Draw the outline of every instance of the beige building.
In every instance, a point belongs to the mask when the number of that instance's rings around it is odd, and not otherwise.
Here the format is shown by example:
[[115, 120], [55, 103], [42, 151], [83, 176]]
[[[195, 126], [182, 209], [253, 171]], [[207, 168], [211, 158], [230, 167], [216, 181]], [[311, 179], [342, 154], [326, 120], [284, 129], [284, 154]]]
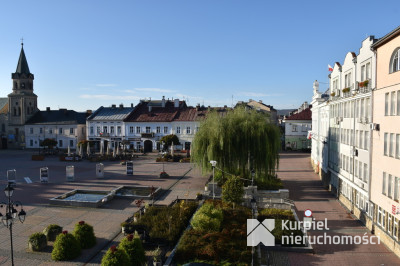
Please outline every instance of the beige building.
[[400, 217], [399, 213], [400, 175], [400, 68], [400, 27], [399, 27], [383, 37], [372, 46], [376, 53], [377, 63], [377, 88], [373, 94], [373, 128], [372, 140], [373, 146], [372, 161], [371, 200], [376, 204], [375, 215], [375, 232], [381, 236], [385, 243], [400, 256], [399, 239], [399, 221]]

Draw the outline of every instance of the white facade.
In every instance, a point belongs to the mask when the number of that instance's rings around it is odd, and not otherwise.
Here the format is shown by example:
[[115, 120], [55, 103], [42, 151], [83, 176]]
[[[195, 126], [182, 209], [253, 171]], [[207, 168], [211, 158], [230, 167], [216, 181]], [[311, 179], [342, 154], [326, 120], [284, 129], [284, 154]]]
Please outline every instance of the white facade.
[[[376, 59], [374, 53], [371, 49], [371, 45], [376, 41], [372, 35], [362, 42], [359, 55], [351, 52], [347, 53], [343, 65], [335, 62], [333, 70], [329, 76], [330, 80], [329, 101], [322, 101], [319, 93], [314, 90], [313, 103], [313, 126], [312, 159], [314, 164], [328, 162], [328, 168], [330, 179], [330, 184], [336, 191], [339, 196], [343, 196], [352, 205], [371, 216], [373, 212], [370, 200], [371, 160], [371, 146], [372, 92], [375, 86]], [[322, 169], [327, 165], [322, 163]], [[326, 128], [328, 120], [330, 126]], [[322, 143], [327, 140], [327, 144]]]
[[329, 104], [327, 104], [328, 95], [319, 92], [319, 85], [316, 80], [314, 83], [314, 93], [313, 98], [311, 103], [312, 107], [311, 109], [312, 113], [312, 126], [311, 137], [312, 143], [311, 158], [316, 171], [322, 170], [324, 173], [328, 173], [328, 151], [329, 125]]
[[65, 124], [61, 125], [55, 124], [48, 124], [44, 125], [36, 124], [34, 125], [25, 125], [25, 136], [26, 134], [25, 142], [26, 148], [41, 148], [39, 143], [45, 139], [53, 139], [57, 141], [57, 147], [61, 149], [67, 149], [69, 145], [71, 149], [75, 149], [78, 142], [82, 140], [86, 139], [86, 129], [84, 124]]

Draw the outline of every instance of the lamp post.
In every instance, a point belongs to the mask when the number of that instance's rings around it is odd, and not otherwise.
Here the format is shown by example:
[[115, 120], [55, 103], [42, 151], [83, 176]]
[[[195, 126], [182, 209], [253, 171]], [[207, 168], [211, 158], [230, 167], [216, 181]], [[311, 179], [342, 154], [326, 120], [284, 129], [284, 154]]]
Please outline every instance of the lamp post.
[[16, 217], [18, 216], [20, 222], [23, 223], [25, 219], [26, 213], [23, 209], [21, 202], [18, 201], [14, 202], [11, 199], [14, 189], [11, 184], [10, 181], [7, 186], [4, 190], [5, 194], [8, 199], [8, 203], [4, 202], [0, 203], [0, 209], [2, 210], [4, 207], [5, 211], [6, 212], [0, 211], [0, 216], [4, 226], [6, 226], [10, 231], [11, 250], [11, 254], [12, 266], [14, 266], [13, 251], [12, 227], [12, 226]]
[[[250, 202], [251, 203], [252, 213], [252, 219], [254, 219], [255, 213], [255, 211], [257, 207], [257, 203], [255, 198], [254, 195], [253, 196]], [[252, 246], [252, 260], [251, 265], [253, 266], [254, 264], [254, 246]]]
[[215, 180], [214, 182], [215, 176], [215, 167], [217, 163], [217, 162], [212, 160], [212, 161], [209, 162], [211, 163], [213, 170], [213, 199], [215, 199]]
[[255, 170], [253, 169], [251, 170], [252, 184], [252, 188], [254, 185], [254, 184]]

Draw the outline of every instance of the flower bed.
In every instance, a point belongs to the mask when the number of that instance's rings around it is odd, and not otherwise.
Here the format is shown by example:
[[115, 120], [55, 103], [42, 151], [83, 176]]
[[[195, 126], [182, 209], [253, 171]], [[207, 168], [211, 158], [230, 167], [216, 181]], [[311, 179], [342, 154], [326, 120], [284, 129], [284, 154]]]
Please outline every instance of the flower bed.
[[137, 220], [139, 221], [133, 223], [133, 227], [139, 232], [146, 232], [147, 243], [174, 245], [188, 224], [189, 220], [197, 208], [197, 202], [190, 202], [182, 200], [174, 205], [166, 207], [158, 207], [154, 206], [146, 208], [146, 212]]
[[[251, 263], [251, 247], [247, 247], [247, 219], [251, 218], [251, 210], [241, 206], [232, 209], [231, 205], [226, 205], [219, 201], [208, 201], [204, 204], [211, 204], [217, 210], [222, 211], [223, 215], [221, 226], [209, 227], [213, 230], [204, 229], [208, 227], [200, 226], [195, 226], [200, 229], [191, 229], [185, 232], [178, 246], [176, 255], [173, 259], [179, 264], [196, 261], [204, 261], [209, 263], [218, 265], [226, 263], [231, 263], [235, 265], [242, 264]], [[209, 215], [210, 211], [207, 206], [204, 210], [199, 209], [201, 220], [207, 219], [203, 215], [209, 216], [213, 220], [219, 220], [219, 214], [213, 214]], [[220, 230], [212, 231], [217, 228]]]

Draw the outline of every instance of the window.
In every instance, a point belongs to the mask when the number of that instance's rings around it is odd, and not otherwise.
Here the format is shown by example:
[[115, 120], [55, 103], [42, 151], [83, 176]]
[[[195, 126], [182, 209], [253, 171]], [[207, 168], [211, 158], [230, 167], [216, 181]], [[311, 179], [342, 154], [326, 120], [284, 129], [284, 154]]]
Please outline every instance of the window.
[[368, 181], [368, 169], [367, 164], [364, 163], [364, 180], [363, 178], [364, 182], [366, 182]]
[[292, 132], [297, 132], [297, 125], [292, 125]]
[[117, 134], [120, 135], [121, 133], [121, 126], [117, 126]]
[[370, 102], [370, 98], [366, 98], [366, 117], [370, 118], [371, 116], [371, 109]]
[[134, 133], [134, 128], [135, 127], [131, 126], [129, 128], [129, 133], [132, 134]]
[[191, 127], [187, 127], [186, 130], [186, 134], [191, 134]]
[[361, 81], [364, 81], [365, 79], [365, 71], [366, 67], [367, 66], [363, 65], [361, 67]]
[[371, 78], [370, 71], [371, 64], [369, 63], [367, 63], [366, 66], [366, 79], [370, 79]]
[[400, 134], [396, 134], [396, 158], [399, 159], [400, 159]]
[[93, 135], [94, 133], [94, 129], [92, 125], [90, 128], [90, 134]]
[[398, 219], [394, 217], [393, 224], [393, 236], [397, 241], [398, 237], [398, 223], [399, 223]]
[[158, 126], [156, 128], [156, 133], [161, 133], [161, 128], [162, 127]]
[[382, 189], [382, 194], [386, 195], [386, 172], [383, 172], [383, 176]]
[[390, 65], [390, 71], [388, 72], [392, 73], [400, 70], [399, 59], [400, 48], [397, 48], [392, 55]]
[[100, 126], [97, 126], [97, 134], [99, 135], [101, 131], [101, 130]]
[[378, 225], [382, 225], [382, 215], [383, 217], [382, 208], [380, 207], [378, 207], [378, 212], [377, 221]]
[[176, 128], [176, 133], [179, 134], [181, 134], [181, 128], [179, 127]]
[[359, 131], [358, 130], [354, 131], [356, 132], [355, 135], [355, 146], [358, 147], [359, 147], [359, 139], [358, 134], [359, 136]]
[[43, 128], [39, 128], [39, 133], [42, 134], [43, 132]]
[[137, 134], [141, 133], [141, 128], [137, 126], [136, 128], [136, 132]]
[[53, 129], [51, 128], [48, 129], [49, 134], [53, 134]]
[[73, 147], [75, 145], [73, 143], [75, 142], [72, 140], [70, 140], [69, 143], [70, 143], [70, 147]]
[[358, 162], [359, 161], [355, 160], [355, 166], [354, 164], [355, 168], [354, 171], [355, 177], [358, 177]]
[[392, 198], [392, 180], [393, 182], [392, 177], [392, 175], [390, 174], [389, 173], [387, 182], [388, 186], [388, 189], [387, 196], [391, 198]]
[[108, 132], [108, 127], [107, 126], [103, 126], [103, 133], [107, 134]]
[[164, 134], [167, 134], [168, 132], [168, 127], [166, 125], [164, 128]]
[[31, 148], [33, 145], [33, 140], [31, 138], [30, 143]]
[[385, 116], [388, 116], [389, 114], [389, 93], [386, 93], [385, 96]]
[[360, 180], [363, 180], [363, 164], [360, 160], [359, 162], [359, 176]]
[[391, 235], [392, 229], [391, 231], [392, 227], [391, 229], [392, 222], [391, 224], [392, 219], [392, 215], [390, 214], [388, 214], [388, 227], [387, 227], [389, 235]]
[[74, 128], [70, 128], [70, 135], [73, 135], [74, 133]]
[[361, 117], [365, 117], [365, 111], [364, 113], [365, 108], [364, 103], [364, 99], [361, 99], [360, 104], [360, 115]]
[[30, 128], [30, 134], [33, 134], [33, 128]]
[[84, 136], [85, 132], [85, 127], [82, 127], [81, 130], [81, 132]]
[[199, 132], [199, 127], [196, 127], [196, 132]]
[[151, 133], [151, 127], [146, 127], [146, 133]]
[[391, 112], [391, 115], [395, 115], [396, 108], [395, 110], [396, 105], [395, 107], [396, 101], [396, 94], [393, 90], [393, 92], [391, 92], [391, 104], [390, 108]]
[[59, 140], [59, 146], [60, 148], [63, 147], [63, 141], [61, 140]]
[[390, 133], [390, 138], [389, 151], [389, 155], [390, 157], [394, 157], [394, 145], [395, 147], [394, 140], [394, 135], [396, 134]]
[[359, 133], [360, 137], [359, 135], [359, 147], [360, 149], [364, 149], [363, 144], [364, 146], [364, 141], [363, 139], [364, 135], [362, 130], [360, 130]]
[[388, 156], [388, 133], [384, 133], [384, 155]]
[[397, 92], [397, 115], [400, 115], [400, 90], [398, 91]]
[[369, 136], [369, 132], [368, 131], [364, 131], [364, 149], [367, 150], [368, 150], [368, 144], [369, 144], [368, 140]]
[[114, 134], [114, 126], [110, 126], [110, 133], [113, 134]]
[[395, 178], [394, 187], [394, 200], [398, 201], [399, 199], [399, 188], [400, 182], [399, 177], [395, 177], [394, 180]]

